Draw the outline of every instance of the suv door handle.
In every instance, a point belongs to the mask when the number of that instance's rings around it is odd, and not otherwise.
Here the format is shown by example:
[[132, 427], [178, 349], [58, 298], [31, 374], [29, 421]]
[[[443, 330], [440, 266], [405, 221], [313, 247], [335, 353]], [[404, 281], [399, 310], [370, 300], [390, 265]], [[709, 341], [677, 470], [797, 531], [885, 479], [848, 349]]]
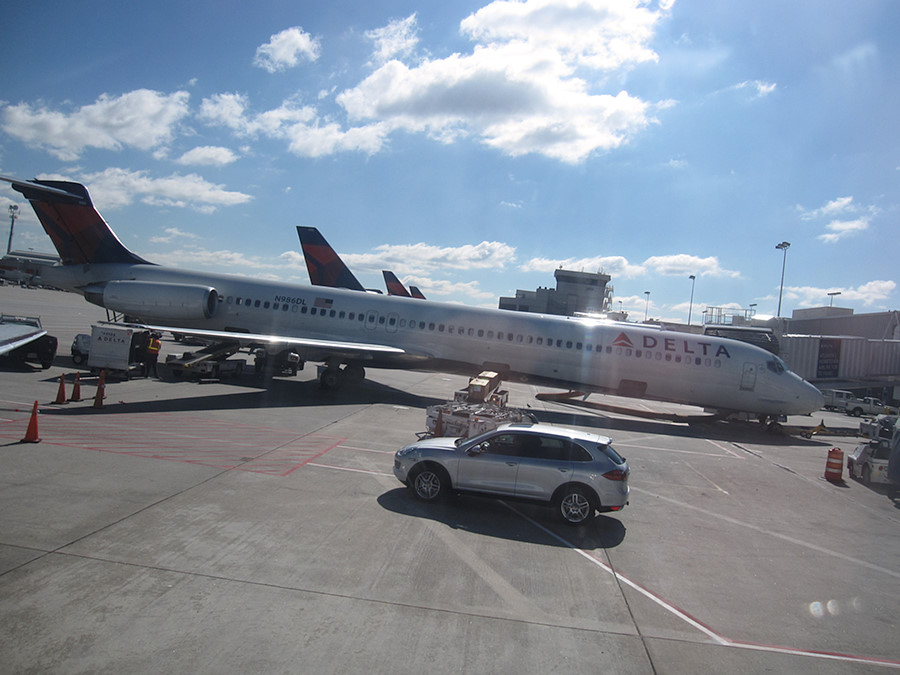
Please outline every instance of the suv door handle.
[[506, 464], [511, 467], [517, 466], [518, 463], [513, 461], [507, 461]]

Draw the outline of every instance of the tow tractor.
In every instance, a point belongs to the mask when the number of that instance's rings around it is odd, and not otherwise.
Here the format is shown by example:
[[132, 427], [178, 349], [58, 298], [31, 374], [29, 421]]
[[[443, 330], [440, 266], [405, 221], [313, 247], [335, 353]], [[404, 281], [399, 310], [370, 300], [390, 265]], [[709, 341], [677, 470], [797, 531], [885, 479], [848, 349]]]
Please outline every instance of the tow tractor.
[[468, 438], [496, 428], [505, 423], [535, 422], [533, 415], [519, 409], [507, 407], [509, 392], [500, 389], [501, 379], [498, 373], [491, 371], [483, 371], [477, 376], [470, 379], [467, 388], [455, 392], [454, 400], [427, 407], [426, 431], [418, 434], [420, 438], [439, 436]]
[[860, 425], [860, 433], [869, 440], [861, 444], [847, 457], [847, 468], [851, 478], [861, 478], [865, 484], [884, 484], [896, 486], [898, 482], [891, 480], [889, 473], [889, 463], [892, 452], [900, 452], [900, 427], [897, 415], [880, 415], [873, 422]]
[[227, 376], [238, 377], [242, 374], [246, 361], [242, 359], [228, 359], [240, 350], [239, 342], [221, 342], [208, 345], [195, 352], [186, 351], [180, 356], [173, 354], [167, 355], [165, 364], [168, 370], [176, 377], [184, 377], [193, 378], [201, 381], [221, 378]]

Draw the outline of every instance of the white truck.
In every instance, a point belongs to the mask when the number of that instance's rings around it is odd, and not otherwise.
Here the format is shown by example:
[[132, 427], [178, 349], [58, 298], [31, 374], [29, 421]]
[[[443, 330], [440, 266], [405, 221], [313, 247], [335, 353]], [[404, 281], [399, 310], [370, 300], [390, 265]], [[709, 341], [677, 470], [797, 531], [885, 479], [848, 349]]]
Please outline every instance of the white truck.
[[877, 416], [883, 414], [897, 414], [897, 408], [892, 407], [885, 404], [879, 399], [872, 397], [865, 397], [863, 398], [856, 398], [847, 402], [845, 410], [847, 414], [859, 417], [863, 415]]
[[822, 391], [824, 398], [824, 408], [830, 410], [845, 411], [849, 401], [855, 400], [854, 393], [844, 390], [823, 389]]
[[113, 373], [121, 375], [127, 378], [134, 374], [139, 373], [142, 366], [141, 359], [141, 350], [149, 340], [149, 331], [128, 327], [108, 325], [94, 325], [92, 329], [87, 365], [93, 371], [106, 370], [108, 375]]

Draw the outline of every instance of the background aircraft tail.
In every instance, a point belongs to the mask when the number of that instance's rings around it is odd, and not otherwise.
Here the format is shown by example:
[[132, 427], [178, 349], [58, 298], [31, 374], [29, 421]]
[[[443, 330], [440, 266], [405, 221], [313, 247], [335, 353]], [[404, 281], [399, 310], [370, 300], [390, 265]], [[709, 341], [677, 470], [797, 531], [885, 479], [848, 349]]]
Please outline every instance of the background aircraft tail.
[[311, 283], [315, 285], [364, 291], [365, 289], [348, 268], [318, 230], [313, 227], [306, 227], [296, 226]]
[[94, 207], [87, 190], [82, 184], [64, 181], [43, 180], [23, 181], [0, 176], [0, 179], [10, 182], [13, 188], [29, 200], [41, 224], [56, 248], [64, 265], [75, 265], [95, 263], [151, 264], [127, 249], [116, 236]]
[[387, 290], [389, 295], [401, 296], [406, 297], [411, 297], [410, 294], [396, 275], [391, 271], [382, 271]]

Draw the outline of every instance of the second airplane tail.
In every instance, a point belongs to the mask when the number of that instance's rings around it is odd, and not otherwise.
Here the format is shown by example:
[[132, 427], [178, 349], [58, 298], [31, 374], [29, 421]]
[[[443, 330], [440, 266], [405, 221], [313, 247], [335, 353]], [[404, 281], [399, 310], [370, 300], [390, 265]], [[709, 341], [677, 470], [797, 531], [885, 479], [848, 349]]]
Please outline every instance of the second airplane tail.
[[151, 264], [126, 248], [95, 208], [84, 185], [75, 182], [47, 180], [24, 181], [10, 178], [0, 177], [11, 184], [13, 188], [30, 201], [41, 224], [56, 248], [64, 265], [75, 265], [95, 263]]
[[313, 227], [297, 226], [297, 230], [312, 285], [335, 287], [361, 291], [365, 289], [317, 229]]

